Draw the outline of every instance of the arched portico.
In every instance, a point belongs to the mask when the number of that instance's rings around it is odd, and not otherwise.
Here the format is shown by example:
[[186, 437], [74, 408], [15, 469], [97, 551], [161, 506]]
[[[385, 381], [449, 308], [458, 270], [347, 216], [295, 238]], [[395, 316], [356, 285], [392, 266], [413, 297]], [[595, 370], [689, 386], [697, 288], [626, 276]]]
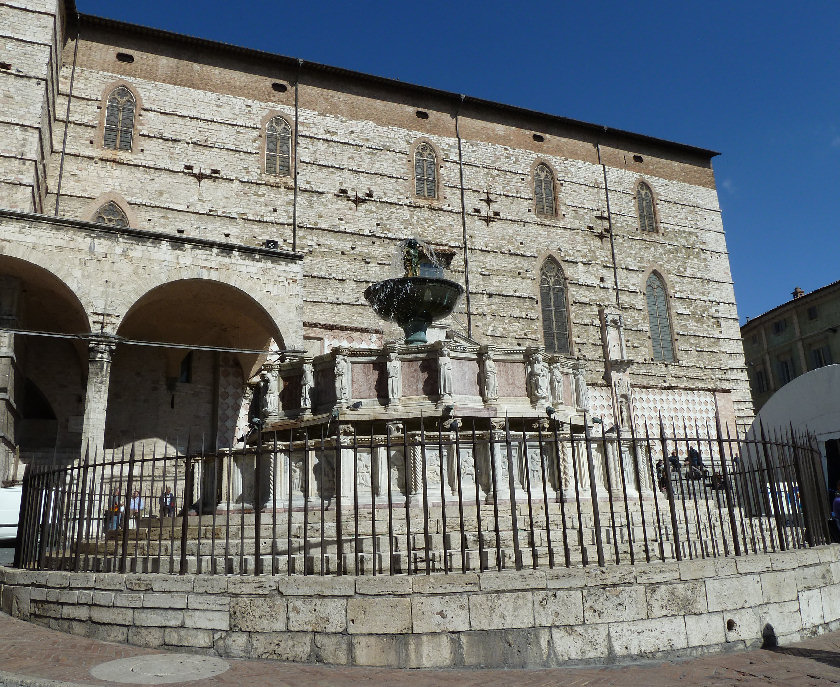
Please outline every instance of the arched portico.
[[[265, 352], [273, 340], [277, 347], [300, 348], [302, 343], [300, 255], [250, 246], [238, 246], [129, 228], [114, 228], [88, 222], [0, 210], [0, 277], [9, 276], [11, 287], [0, 290], [11, 298], [8, 323], [19, 325], [15, 279], [26, 285], [24, 328], [71, 336], [67, 339], [45, 338], [38, 346], [64, 347], [63, 355], [44, 350], [36, 357], [56, 370], [32, 368], [34, 387], [51, 403], [34, 405], [40, 420], [56, 422], [58, 448], [63, 447], [62, 431], [72, 436], [76, 458], [80, 451], [102, 452], [111, 389], [120, 398], [109, 427], [111, 445], [128, 440], [188, 434], [194, 426], [193, 441], [234, 433], [220, 428], [237, 424], [230, 414], [241, 409], [243, 384], [266, 359], [261, 353], [231, 353], [195, 350], [190, 362], [200, 378], [209, 358], [219, 358], [212, 370], [239, 395], [218, 395], [205, 407], [203, 423], [186, 424], [168, 434], [178, 414], [170, 412], [173, 393], [150, 391], [148, 374], [157, 369], [163, 387], [175, 385], [175, 404], [179, 411], [186, 406], [181, 401], [186, 389], [198, 390], [200, 382], [179, 382], [183, 358], [197, 346]], [[126, 339], [179, 344], [185, 348], [158, 348], [129, 346]], [[119, 372], [123, 365], [133, 355], [138, 361], [134, 374]], [[13, 454], [13, 431], [9, 431], [7, 456]], [[8, 344], [8, 359], [14, 362], [14, 341]], [[111, 361], [114, 355], [118, 373], [112, 380]], [[152, 358], [145, 367], [138, 358]], [[56, 402], [57, 393], [69, 401]], [[29, 336], [25, 339], [40, 342], [41, 338]], [[208, 384], [224, 387], [211, 378]]]
[[256, 300], [239, 288], [210, 279], [181, 279], [152, 288], [127, 310], [117, 330], [109, 379], [104, 444], [106, 448], [117, 448], [136, 441], [151, 446], [185, 448], [189, 438], [194, 448], [202, 444], [209, 449], [231, 446], [247, 410], [246, 382], [266, 360], [270, 350], [284, 347], [284, 340], [275, 321]]
[[[74, 291], [57, 275], [37, 264], [7, 255], [0, 255], [0, 384], [5, 392], [0, 403], [0, 479], [14, 479], [20, 475], [23, 464], [41, 460], [68, 460], [77, 455], [82, 441], [84, 404], [87, 369], [86, 337], [90, 331], [88, 314]], [[37, 333], [21, 335], [22, 331]]]

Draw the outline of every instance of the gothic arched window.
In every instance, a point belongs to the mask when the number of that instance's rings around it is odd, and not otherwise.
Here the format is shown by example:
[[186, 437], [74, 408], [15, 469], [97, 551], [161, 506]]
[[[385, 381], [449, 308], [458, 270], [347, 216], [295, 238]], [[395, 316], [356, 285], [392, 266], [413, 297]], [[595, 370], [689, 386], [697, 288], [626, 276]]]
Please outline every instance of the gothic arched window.
[[415, 149], [414, 160], [415, 194], [417, 197], [433, 199], [437, 197], [436, 186], [436, 156], [433, 147], [426, 143], [422, 143]]
[[129, 227], [129, 222], [126, 214], [120, 206], [115, 201], [109, 201], [100, 207], [96, 212], [93, 218], [94, 222], [105, 224], [114, 227]]
[[653, 357], [653, 359], [672, 363], [675, 359], [673, 346], [672, 331], [667, 302], [667, 296], [663, 282], [660, 276], [655, 273], [651, 273], [646, 283], [646, 299], [649, 318]]
[[645, 182], [640, 182], [637, 191], [637, 201], [640, 229], [647, 232], [656, 232], [656, 219], [655, 215], [653, 194], [651, 189]]
[[546, 164], [541, 163], [536, 168], [534, 172], [534, 183], [535, 213], [539, 216], [550, 217], [554, 217], [556, 213], [555, 206], [555, 192], [554, 177], [552, 172]]
[[103, 142], [105, 148], [128, 151], [132, 150], [132, 142], [136, 103], [135, 98], [129, 89], [124, 86], [120, 86], [110, 93], [107, 102]]
[[283, 176], [291, 175], [291, 128], [289, 124], [283, 117], [278, 116], [271, 119], [266, 126], [265, 171], [268, 174]]
[[568, 317], [565, 276], [558, 262], [551, 257], [544, 262], [540, 272], [540, 294], [545, 350], [550, 353], [570, 354]]

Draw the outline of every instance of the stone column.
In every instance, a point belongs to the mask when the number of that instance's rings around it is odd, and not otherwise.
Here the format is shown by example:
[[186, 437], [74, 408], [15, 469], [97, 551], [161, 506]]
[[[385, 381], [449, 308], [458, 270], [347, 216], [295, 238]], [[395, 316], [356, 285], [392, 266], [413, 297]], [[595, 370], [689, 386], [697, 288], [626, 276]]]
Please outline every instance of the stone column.
[[116, 339], [112, 335], [98, 334], [89, 337], [89, 363], [82, 440], [82, 450], [88, 449], [91, 456], [103, 454], [112, 356], [116, 347]]
[[[17, 380], [20, 376], [15, 349], [16, 339], [15, 335], [6, 331], [0, 331], [0, 479], [14, 479], [13, 469], [15, 452], [15, 425], [17, 396], [16, 391], [20, 386]], [[13, 277], [0, 277], [0, 326], [3, 330], [16, 328], [18, 324], [20, 281]]]

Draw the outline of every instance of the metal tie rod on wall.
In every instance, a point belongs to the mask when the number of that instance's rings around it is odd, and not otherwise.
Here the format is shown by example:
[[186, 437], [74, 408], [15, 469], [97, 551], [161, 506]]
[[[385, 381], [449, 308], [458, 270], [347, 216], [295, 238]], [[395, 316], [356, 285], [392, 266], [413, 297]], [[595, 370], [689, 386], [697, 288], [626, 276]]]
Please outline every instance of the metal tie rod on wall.
[[[266, 354], [305, 354], [305, 349], [290, 349], [270, 350], [248, 349], [217, 346], [182, 344], [167, 342], [136, 340], [128, 339], [115, 335], [108, 335], [118, 343], [129, 345], [140, 346], [224, 352], [262, 355]], [[82, 334], [67, 334], [0, 327], [0, 333], [6, 333], [10, 334], [85, 341], [99, 335], [94, 333]]]

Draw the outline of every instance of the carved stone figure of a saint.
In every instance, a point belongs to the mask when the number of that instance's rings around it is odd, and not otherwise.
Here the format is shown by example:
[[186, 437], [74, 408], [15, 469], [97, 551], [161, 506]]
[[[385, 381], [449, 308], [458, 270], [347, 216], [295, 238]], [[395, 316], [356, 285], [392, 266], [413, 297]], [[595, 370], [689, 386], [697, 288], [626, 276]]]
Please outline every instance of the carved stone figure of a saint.
[[311, 398], [314, 385], [314, 373], [312, 364], [308, 362], [305, 362], [302, 367], [301, 382], [301, 399], [300, 401], [301, 409], [307, 409], [311, 408], [312, 404]]
[[575, 369], [575, 396], [577, 408], [581, 410], [590, 411], [590, 403], [588, 386], [587, 386], [584, 375], [584, 368], [582, 364]]
[[564, 402], [563, 390], [564, 392], [564, 383], [562, 369], [558, 363], [555, 363], [550, 366], [550, 382], [551, 402], [556, 405], [562, 405]]
[[549, 387], [549, 373], [548, 368], [543, 359], [541, 354], [537, 353], [531, 359], [529, 384], [532, 395], [532, 401], [536, 403], [548, 401]]
[[629, 401], [625, 398], [621, 398], [619, 401], [619, 413], [620, 427], [625, 429], [630, 427], [630, 410]]
[[397, 403], [401, 397], [401, 364], [396, 351], [389, 351], [386, 366], [388, 385], [388, 397], [389, 403]]
[[452, 362], [446, 347], [442, 347], [438, 358], [439, 376], [439, 388], [441, 397], [451, 397], [453, 390], [453, 375]]
[[260, 374], [260, 379], [262, 384], [261, 405], [261, 415], [263, 418], [274, 417], [278, 416], [279, 402], [279, 383], [277, 370], [263, 370]]
[[349, 367], [350, 363], [344, 355], [337, 355], [335, 359], [335, 367], [334, 371], [335, 377], [335, 386], [336, 398], [338, 402], [345, 402], [349, 400]]
[[495, 362], [491, 351], [487, 351], [483, 359], [483, 383], [484, 401], [496, 400], [498, 398], [497, 371]]

